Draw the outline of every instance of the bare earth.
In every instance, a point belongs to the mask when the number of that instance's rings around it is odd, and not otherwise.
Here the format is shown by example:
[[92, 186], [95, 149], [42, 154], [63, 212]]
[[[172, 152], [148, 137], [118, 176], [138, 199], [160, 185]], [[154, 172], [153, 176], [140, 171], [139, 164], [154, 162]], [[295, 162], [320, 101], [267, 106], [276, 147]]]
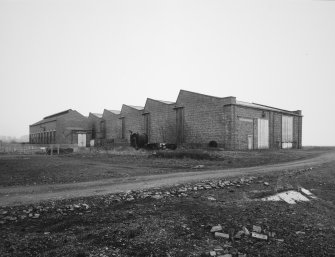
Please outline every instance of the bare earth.
[[86, 197], [96, 195], [104, 195], [119, 192], [124, 192], [131, 190], [145, 189], [176, 185], [191, 182], [195, 182], [207, 179], [213, 179], [224, 178], [233, 176], [254, 175], [265, 174], [278, 171], [291, 170], [307, 167], [315, 167], [335, 160], [335, 151], [329, 151], [318, 156], [308, 159], [301, 160], [284, 163], [260, 166], [244, 168], [237, 168], [221, 170], [207, 170], [184, 172], [172, 173], [157, 175], [146, 175], [127, 177], [102, 179], [94, 181], [71, 183], [47, 185], [23, 186], [0, 187], [0, 206], [10, 206], [36, 203], [41, 201], [67, 199], [81, 197]]
[[[302, 150], [236, 152], [216, 151], [220, 158], [211, 159], [175, 158], [152, 158], [149, 153], [134, 152], [123, 156], [113, 155], [75, 154], [60, 156], [0, 156], [0, 256], [31, 257], [41, 256], [66, 257], [111, 257], [208, 257], [215, 251], [216, 256], [257, 257], [335, 256], [335, 148], [310, 147]], [[303, 193], [307, 201], [290, 204], [285, 201], [265, 201], [261, 199], [279, 194], [287, 196], [287, 192]], [[211, 231], [217, 224], [221, 225], [220, 236]], [[257, 229], [261, 238], [249, 233]]]

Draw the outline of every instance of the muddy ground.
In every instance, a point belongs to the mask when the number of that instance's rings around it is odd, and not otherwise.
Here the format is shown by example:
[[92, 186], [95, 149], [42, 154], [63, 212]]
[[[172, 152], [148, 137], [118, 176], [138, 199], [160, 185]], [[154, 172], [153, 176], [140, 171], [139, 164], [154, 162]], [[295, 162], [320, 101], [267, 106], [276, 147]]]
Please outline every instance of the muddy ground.
[[[199, 181], [173, 187], [164, 187], [147, 190], [141, 190], [98, 196], [44, 202], [36, 204], [7, 207], [0, 207], [0, 256], [164, 256], [168, 257], [179, 256], [210, 256], [210, 252], [219, 256], [294, 256], [335, 256], [335, 160], [309, 167], [286, 169], [273, 173], [261, 174], [254, 176], [247, 175], [233, 176], [229, 178]], [[308, 197], [310, 201], [290, 204], [283, 201], [275, 202], [261, 201], [264, 197], [291, 189], [299, 191], [301, 187], [309, 189], [317, 198]], [[251, 233], [254, 225], [260, 226], [262, 235], [266, 235], [268, 239], [258, 239], [244, 233], [236, 239], [237, 233], [245, 228]], [[222, 227], [221, 232], [230, 238], [216, 237], [210, 230], [219, 223]], [[192, 160], [186, 160], [193, 164]]]

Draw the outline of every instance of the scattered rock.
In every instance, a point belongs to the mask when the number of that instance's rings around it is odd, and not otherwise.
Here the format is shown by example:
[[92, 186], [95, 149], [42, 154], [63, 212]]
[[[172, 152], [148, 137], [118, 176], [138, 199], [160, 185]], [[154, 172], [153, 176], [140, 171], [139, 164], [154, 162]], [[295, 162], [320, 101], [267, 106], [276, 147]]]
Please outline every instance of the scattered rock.
[[242, 228], [245, 235], [249, 236], [250, 234], [249, 230], [244, 226], [242, 227], [244, 228]]
[[210, 195], [207, 199], [211, 201], [215, 201], [217, 200], [213, 197], [211, 196]]
[[218, 226], [213, 226], [210, 231], [211, 232], [215, 232], [222, 231], [222, 226], [220, 225], [216, 225]]
[[193, 167], [193, 169], [197, 169], [204, 168], [206, 166], [204, 165], [197, 165]]
[[12, 216], [7, 216], [3, 219], [10, 221], [15, 221], [18, 219], [16, 217]]
[[255, 238], [265, 240], [269, 239], [268, 238], [268, 236], [266, 235], [260, 234], [256, 232], [252, 232], [252, 237]]
[[209, 252], [210, 256], [216, 256], [216, 252], [215, 251], [211, 251]]
[[269, 183], [268, 182], [264, 182], [265, 187], [266, 186], [269, 186]]
[[234, 238], [238, 239], [242, 238], [241, 237], [244, 233], [244, 231], [242, 230], [240, 231], [238, 231], [234, 237]]
[[216, 237], [229, 239], [229, 234], [217, 232], [215, 232], [214, 236], [215, 234], [215, 238]]
[[261, 233], [262, 230], [260, 226], [254, 225], [253, 226], [253, 231], [259, 233]]
[[39, 213], [35, 213], [32, 217], [32, 218], [36, 219], [40, 217], [40, 214]]
[[223, 247], [222, 247], [219, 245], [214, 247], [214, 251], [219, 252], [224, 250]]
[[306, 233], [302, 231], [296, 231], [296, 234], [299, 235], [305, 235]]

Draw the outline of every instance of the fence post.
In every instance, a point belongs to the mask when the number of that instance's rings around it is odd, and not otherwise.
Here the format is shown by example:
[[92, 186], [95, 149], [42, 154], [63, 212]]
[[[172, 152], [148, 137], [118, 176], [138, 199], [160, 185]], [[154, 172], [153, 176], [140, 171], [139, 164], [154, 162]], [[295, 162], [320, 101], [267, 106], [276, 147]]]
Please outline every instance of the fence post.
[[53, 154], [53, 145], [51, 145], [51, 157]]
[[60, 145], [58, 143], [57, 152], [58, 156], [59, 155], [59, 151]]

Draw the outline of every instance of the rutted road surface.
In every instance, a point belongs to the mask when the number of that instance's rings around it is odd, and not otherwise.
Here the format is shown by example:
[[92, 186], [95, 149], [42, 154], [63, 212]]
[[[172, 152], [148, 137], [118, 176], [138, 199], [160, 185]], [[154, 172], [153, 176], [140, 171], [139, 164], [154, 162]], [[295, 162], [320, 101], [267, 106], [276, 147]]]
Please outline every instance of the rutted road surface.
[[47, 200], [52, 200], [91, 196], [94, 195], [102, 195], [111, 193], [122, 192], [129, 190], [133, 190], [154, 188], [166, 186], [171, 186], [184, 183], [195, 182], [202, 180], [249, 175], [254, 175], [301, 168], [313, 167], [330, 162], [335, 161], [335, 151], [331, 151], [316, 157], [308, 159], [278, 164], [244, 168], [240, 168], [220, 170], [206, 170], [191, 172], [184, 172], [172, 173], [160, 175], [137, 176], [126, 178], [115, 178], [86, 182], [62, 184], [27, 186], [20, 186], [0, 188], [0, 206], [9, 206], [34, 203]]

